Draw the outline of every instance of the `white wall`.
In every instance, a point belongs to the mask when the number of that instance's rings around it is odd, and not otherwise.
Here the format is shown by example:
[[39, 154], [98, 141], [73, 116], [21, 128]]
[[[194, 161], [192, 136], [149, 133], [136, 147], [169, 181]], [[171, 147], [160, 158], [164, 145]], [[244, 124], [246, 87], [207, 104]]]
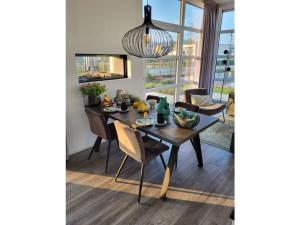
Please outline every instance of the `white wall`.
[[[80, 95], [79, 88], [78, 78], [76, 74], [75, 53], [123, 54], [127, 54], [123, 49], [121, 41], [124, 34], [129, 30], [141, 24], [143, 20], [142, 15], [142, 0], [67, 0], [66, 57], [66, 114], [66, 131], [68, 150], [70, 155], [92, 146], [95, 140], [95, 136], [90, 132], [88, 122], [84, 110], [84, 105], [82, 96]], [[143, 61], [141, 59], [128, 55], [129, 65], [128, 64], [129, 79], [115, 80], [100, 82], [106, 85], [108, 89], [107, 93], [113, 98], [117, 89], [124, 89], [143, 97], [144, 95]]]

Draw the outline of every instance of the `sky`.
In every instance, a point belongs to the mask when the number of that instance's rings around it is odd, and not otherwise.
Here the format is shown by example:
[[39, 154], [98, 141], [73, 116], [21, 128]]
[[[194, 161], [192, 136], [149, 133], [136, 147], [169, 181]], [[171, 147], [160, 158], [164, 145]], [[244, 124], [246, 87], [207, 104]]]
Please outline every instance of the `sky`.
[[[171, 23], [178, 24], [179, 24], [180, 1], [176, 0], [148, 0], [148, 4], [152, 6], [152, 18], [158, 20]], [[186, 18], [185, 25], [187, 25], [193, 23], [193, 27], [198, 28], [199, 28], [202, 21], [201, 19], [203, 14], [203, 10], [199, 10], [193, 6], [189, 4], [187, 4], [186, 9], [186, 13], [187, 17]], [[233, 29], [234, 27], [234, 11], [227, 11], [229, 12], [224, 12], [223, 16], [222, 25], [222, 30], [227, 29]], [[147, 0], [143, 0], [143, 5], [147, 5]]]
[[[175, 24], [179, 24], [180, 6], [180, 1], [176, 0], [148, 0], [148, 4], [152, 6], [152, 18], [156, 20]], [[188, 3], [186, 6], [186, 13], [185, 11], [186, 16], [184, 25], [189, 26], [196, 28], [200, 28], [202, 21], [203, 14], [203, 10], [196, 7]], [[234, 29], [234, 11], [225, 11], [223, 14], [221, 30]], [[230, 34], [223, 34], [220, 38], [220, 44], [229, 44], [234, 41], [232, 40], [233, 36]], [[143, 0], [143, 5], [147, 5], [147, 0]], [[175, 39], [175, 35], [176, 34], [172, 33], [173, 38]]]

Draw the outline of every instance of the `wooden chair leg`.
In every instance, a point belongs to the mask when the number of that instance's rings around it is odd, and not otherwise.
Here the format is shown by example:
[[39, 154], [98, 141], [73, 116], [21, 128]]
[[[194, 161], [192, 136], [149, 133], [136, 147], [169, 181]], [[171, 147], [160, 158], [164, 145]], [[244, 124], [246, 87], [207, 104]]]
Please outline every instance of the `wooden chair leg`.
[[161, 153], [160, 156], [164, 169], [166, 169], [166, 164], [164, 159]]
[[118, 170], [114, 180], [116, 182], [119, 175], [124, 166], [126, 161], [128, 157], [127, 153], [123, 160]]
[[110, 153], [111, 141], [108, 142], [107, 155], [106, 160], [105, 173], [107, 173], [108, 166], [109, 158]]
[[140, 181], [139, 188], [138, 203], [140, 203], [140, 200], [142, 188], [143, 181], [144, 171], [144, 164], [142, 164], [141, 167]]

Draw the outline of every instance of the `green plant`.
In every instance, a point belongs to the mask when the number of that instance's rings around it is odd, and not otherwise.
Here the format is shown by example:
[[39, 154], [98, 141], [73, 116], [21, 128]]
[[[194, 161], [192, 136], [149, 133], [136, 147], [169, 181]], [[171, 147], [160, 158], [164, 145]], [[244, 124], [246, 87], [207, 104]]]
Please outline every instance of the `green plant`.
[[96, 97], [102, 94], [106, 91], [106, 86], [99, 83], [87, 83], [89, 84], [84, 84], [80, 86], [80, 91], [82, 96], [92, 96]]

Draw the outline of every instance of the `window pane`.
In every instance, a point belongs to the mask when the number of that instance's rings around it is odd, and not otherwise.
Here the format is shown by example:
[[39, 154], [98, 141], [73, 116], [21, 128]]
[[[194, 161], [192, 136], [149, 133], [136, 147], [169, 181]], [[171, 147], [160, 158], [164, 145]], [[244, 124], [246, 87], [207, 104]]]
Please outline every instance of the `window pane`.
[[198, 83], [194, 82], [195, 83], [187, 83], [183, 84], [180, 86], [179, 95], [179, 101], [181, 101], [186, 102], [185, 97], [185, 90], [196, 88], [198, 88]]
[[219, 101], [221, 98], [221, 101], [226, 102], [228, 101], [229, 92], [234, 91], [234, 83], [224, 83], [223, 89], [222, 91], [222, 86], [223, 82], [221, 81], [214, 81], [214, 85], [213, 90], [212, 99]]
[[[149, 4], [152, 8], [152, 19], [156, 20], [170, 23], [175, 24], [179, 24], [180, 12], [180, 1], [176, 0], [152, 0], [148, 1]], [[147, 0], [143, 0], [143, 16], [144, 14], [144, 6], [147, 5]]]
[[176, 56], [177, 54], [177, 41], [178, 33], [174, 32], [168, 32], [170, 33], [172, 37], [174, 42], [174, 46], [172, 51], [168, 53], [168, 55], [172, 55]]
[[181, 81], [193, 81], [198, 82], [199, 78], [200, 70], [200, 60], [192, 59], [184, 59], [182, 64], [182, 68]]
[[185, 11], [184, 26], [190, 27], [198, 29], [201, 29], [202, 23], [203, 13], [203, 9], [193, 5], [186, 3], [185, 6]]
[[148, 92], [147, 91], [146, 96], [149, 95], [155, 95], [161, 97], [167, 97], [167, 99], [168, 103], [173, 104], [174, 104], [175, 98], [175, 88], [173, 87], [167, 87], [165, 88], [164, 88], [160, 90]]
[[184, 31], [183, 40], [183, 46], [182, 55], [191, 56], [199, 56], [200, 54], [200, 50], [199, 52], [200, 46], [200, 33], [187, 31]]
[[176, 59], [146, 59], [145, 62], [146, 69], [145, 70], [145, 88], [148, 89], [152, 88], [157, 87], [173, 84], [175, 83], [176, 65]]
[[222, 22], [221, 30], [233, 30], [234, 28], [234, 11], [225, 11], [224, 13], [223, 11]]
[[232, 54], [234, 51], [234, 33], [224, 33], [220, 35], [219, 45], [218, 54], [219, 55], [224, 55], [224, 50], [229, 50]]

